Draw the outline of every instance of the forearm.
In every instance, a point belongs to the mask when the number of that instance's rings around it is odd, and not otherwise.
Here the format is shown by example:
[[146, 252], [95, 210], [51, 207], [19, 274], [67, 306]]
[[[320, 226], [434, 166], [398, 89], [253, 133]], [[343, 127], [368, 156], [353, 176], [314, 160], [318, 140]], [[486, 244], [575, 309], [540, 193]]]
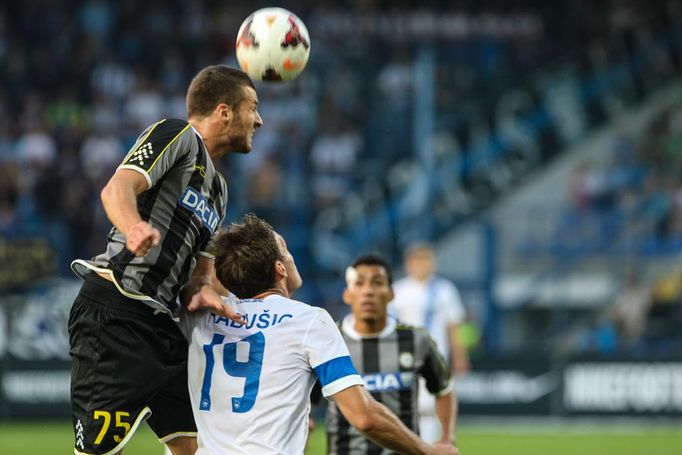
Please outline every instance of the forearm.
[[458, 374], [467, 373], [470, 369], [469, 355], [467, 350], [462, 343], [459, 342], [458, 335], [458, 325], [452, 325], [449, 330], [450, 340], [451, 365], [454, 372]]
[[137, 206], [137, 195], [133, 187], [125, 185], [119, 185], [110, 183], [102, 190], [101, 197], [105, 211], [109, 219], [115, 227], [125, 234], [127, 233], [129, 228], [142, 221]]
[[457, 401], [453, 392], [451, 392], [444, 395], [436, 397], [435, 404], [435, 412], [441, 427], [441, 442], [453, 442], [454, 440], [457, 414]]
[[366, 428], [357, 428], [366, 437], [379, 445], [399, 453], [408, 454], [427, 454], [431, 453], [431, 447], [425, 443], [414, 433], [410, 430], [393, 414], [382, 404], [375, 401], [370, 412], [372, 423]]
[[193, 295], [200, 291], [202, 287], [207, 285], [210, 286], [212, 285], [212, 281], [210, 276], [202, 275], [193, 275], [183, 286], [180, 292], [180, 300], [183, 305], [187, 305], [191, 299]]

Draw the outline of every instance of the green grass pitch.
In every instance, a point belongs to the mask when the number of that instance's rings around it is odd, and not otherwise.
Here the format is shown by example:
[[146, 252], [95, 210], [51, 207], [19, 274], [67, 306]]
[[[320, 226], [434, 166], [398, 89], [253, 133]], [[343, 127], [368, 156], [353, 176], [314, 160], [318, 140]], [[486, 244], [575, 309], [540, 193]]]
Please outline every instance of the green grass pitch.
[[[533, 425], [507, 427], [500, 421], [494, 424], [461, 425], [458, 435], [458, 445], [463, 455], [650, 455], [682, 455], [682, 424], [642, 425], [631, 424], [621, 427], [611, 425], [605, 427], [585, 425], [578, 427], [570, 426], [563, 430], [558, 426], [533, 430]], [[71, 454], [72, 435], [69, 422], [33, 422], [29, 423], [0, 423], [0, 454], [5, 455]], [[125, 455], [163, 455], [163, 448], [147, 426], [143, 424], [126, 448]], [[319, 424], [311, 437], [306, 455], [325, 454], [325, 442], [323, 426]]]

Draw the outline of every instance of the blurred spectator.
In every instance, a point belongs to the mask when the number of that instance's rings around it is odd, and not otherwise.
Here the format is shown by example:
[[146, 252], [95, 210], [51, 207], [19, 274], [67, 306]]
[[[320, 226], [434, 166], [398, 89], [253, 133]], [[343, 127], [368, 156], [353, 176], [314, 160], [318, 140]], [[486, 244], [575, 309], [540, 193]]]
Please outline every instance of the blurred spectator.
[[97, 130], [84, 139], [80, 152], [81, 167], [85, 175], [92, 180], [96, 180], [100, 178], [104, 175], [111, 175], [116, 167], [124, 157], [126, 151], [123, 146], [119, 137], [105, 130]]
[[30, 125], [27, 130], [18, 141], [16, 151], [19, 160], [29, 166], [46, 167], [51, 166], [57, 158], [57, 149], [56, 144], [52, 136], [40, 125]]
[[414, 68], [408, 50], [404, 48], [398, 48], [395, 52], [395, 57], [380, 69], [377, 78], [377, 86], [380, 99], [381, 113], [377, 120], [380, 131], [385, 133], [381, 135], [380, 148], [384, 153], [387, 160], [403, 158], [409, 156], [411, 150], [410, 127], [412, 108], [414, 101]]
[[136, 75], [136, 85], [131, 94], [126, 99], [124, 107], [125, 118], [129, 122], [131, 130], [137, 130], [141, 131], [149, 125], [163, 118], [164, 108], [164, 100], [156, 82], [152, 82], [152, 76], [143, 71], [139, 71]]
[[675, 355], [682, 342], [682, 335], [679, 328], [682, 323], [682, 273], [678, 270], [654, 282], [652, 297], [652, 301], [647, 313], [646, 325], [643, 336], [643, 340], [649, 353], [659, 355], [668, 356]]
[[352, 125], [344, 124], [338, 119], [323, 123], [321, 131], [311, 145], [310, 157], [313, 174], [312, 179], [312, 186], [316, 201], [316, 207], [321, 209], [340, 202], [353, 188], [354, 171], [356, 167], [356, 161], [361, 151], [362, 140], [360, 134], [354, 129]]
[[[466, 374], [470, 368], [468, 352], [463, 346], [458, 334], [459, 327], [465, 320], [466, 312], [457, 289], [452, 283], [444, 278], [436, 276], [436, 263], [435, 252], [432, 246], [422, 241], [408, 246], [404, 258], [404, 266], [407, 276], [395, 282], [393, 286], [395, 297], [389, 307], [390, 312], [402, 322], [424, 328], [429, 331], [439, 351], [448, 362], [451, 369], [457, 374]], [[433, 397], [428, 393], [422, 380], [420, 384], [419, 403], [419, 421], [420, 433], [426, 442], [434, 442], [440, 439], [440, 429], [435, 414]]]
[[649, 287], [643, 280], [639, 272], [633, 271], [629, 271], [622, 282], [622, 286], [614, 301], [606, 310], [607, 317], [614, 325], [618, 335], [619, 343], [625, 349], [630, 349], [635, 347], [640, 340], [645, 328], [647, 315], [651, 302], [651, 291]]
[[569, 192], [570, 201], [573, 207], [579, 211], [583, 211], [593, 209], [602, 191], [602, 184], [599, 173], [591, 163], [587, 162], [583, 162], [576, 167], [571, 177]]

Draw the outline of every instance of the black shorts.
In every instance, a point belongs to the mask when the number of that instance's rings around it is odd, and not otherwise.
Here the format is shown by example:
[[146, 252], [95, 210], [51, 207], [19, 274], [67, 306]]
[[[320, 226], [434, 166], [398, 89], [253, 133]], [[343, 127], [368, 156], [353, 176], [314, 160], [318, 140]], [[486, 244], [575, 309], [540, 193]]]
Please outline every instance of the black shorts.
[[70, 354], [73, 360], [71, 380], [71, 402], [75, 439], [75, 451], [79, 454], [101, 454], [114, 453], [122, 448], [145, 419], [162, 442], [178, 436], [196, 436], [196, 426], [193, 418], [187, 383], [187, 365], [188, 345], [175, 322], [166, 314], [155, 314], [152, 308], [139, 301], [127, 298], [119, 293], [114, 284], [94, 274], [89, 274], [72, 306], [69, 320]]

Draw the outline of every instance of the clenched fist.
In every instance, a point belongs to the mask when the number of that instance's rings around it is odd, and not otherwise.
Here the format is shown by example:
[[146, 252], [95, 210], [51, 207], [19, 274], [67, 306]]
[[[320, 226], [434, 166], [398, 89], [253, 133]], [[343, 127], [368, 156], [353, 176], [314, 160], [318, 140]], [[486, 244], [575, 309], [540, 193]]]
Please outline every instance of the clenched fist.
[[126, 233], [126, 248], [137, 256], [140, 257], [146, 255], [152, 247], [156, 246], [159, 244], [161, 236], [160, 231], [147, 222], [141, 221], [129, 228]]

